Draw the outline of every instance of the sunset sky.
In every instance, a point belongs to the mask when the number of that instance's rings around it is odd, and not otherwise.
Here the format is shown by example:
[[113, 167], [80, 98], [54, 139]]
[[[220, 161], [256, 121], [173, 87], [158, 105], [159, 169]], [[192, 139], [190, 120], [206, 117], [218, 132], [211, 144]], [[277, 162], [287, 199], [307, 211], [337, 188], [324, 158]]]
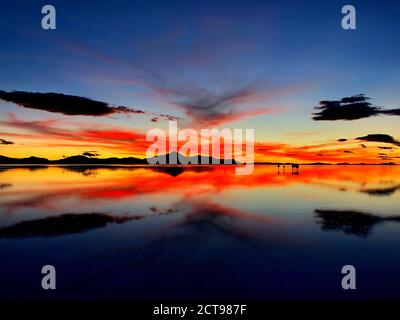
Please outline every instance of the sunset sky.
[[[98, 153], [100, 157], [144, 157], [148, 144], [145, 140], [147, 130], [154, 128], [168, 129], [168, 120], [178, 118], [179, 128], [250, 128], [255, 130], [256, 161], [330, 162], [371, 163], [391, 162], [400, 163], [400, 89], [400, 19], [400, 1], [352, 1], [357, 13], [357, 30], [343, 30], [341, 25], [343, 1], [166, 1], [117, 1], [50, 1], [57, 9], [57, 30], [41, 29], [41, 8], [46, 3], [29, 1], [3, 2], [0, 9], [0, 155], [15, 157], [35, 156], [56, 159], [90, 151]], [[44, 102], [35, 92], [64, 94], [92, 99], [90, 107], [81, 109], [79, 100], [72, 107]], [[314, 109], [321, 100], [323, 109]], [[99, 101], [97, 112], [92, 101]], [[362, 94], [361, 98], [343, 99]], [[13, 96], [11, 91], [21, 91]]]

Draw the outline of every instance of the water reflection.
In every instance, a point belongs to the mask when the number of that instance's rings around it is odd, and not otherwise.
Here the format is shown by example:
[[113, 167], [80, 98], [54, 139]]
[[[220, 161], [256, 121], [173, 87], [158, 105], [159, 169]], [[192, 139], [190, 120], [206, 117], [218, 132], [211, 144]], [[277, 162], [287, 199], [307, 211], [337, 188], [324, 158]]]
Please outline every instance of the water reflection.
[[384, 275], [400, 268], [400, 229], [398, 205], [400, 198], [400, 169], [396, 166], [361, 166], [302, 166], [299, 176], [289, 170], [277, 172], [276, 166], [256, 166], [251, 176], [235, 176], [235, 166], [152, 167], [138, 166], [80, 166], [50, 167], [37, 169], [0, 166], [0, 242], [1, 273], [6, 275], [0, 288], [0, 295], [31, 298], [41, 294], [36, 283], [27, 284], [19, 273], [27, 264], [40, 271], [40, 265], [54, 263], [61, 267], [60, 281], [71, 284], [55, 294], [59, 297], [72, 298], [208, 298], [295, 298], [344, 297], [335, 280], [342, 264], [363, 265], [363, 287], [355, 293], [361, 297], [375, 295], [393, 297], [400, 292], [400, 279], [392, 278], [389, 286]]
[[380, 188], [368, 189], [360, 190], [360, 192], [362, 192], [372, 196], [389, 196], [393, 194], [398, 190], [400, 189], [400, 185], [395, 185], [397, 186], [392, 186], [384, 188]]
[[47, 237], [58, 236], [68, 234], [80, 233], [94, 229], [105, 227], [107, 224], [114, 223], [120, 224], [129, 221], [142, 219], [144, 216], [135, 216], [115, 217], [111, 215], [96, 213], [81, 213], [79, 214], [65, 214], [55, 217], [50, 217], [34, 220], [23, 221], [13, 225], [0, 229], [0, 237], [13, 238], [40, 237]]
[[93, 176], [97, 174], [99, 168], [86, 167], [72, 166], [63, 167], [64, 170], [76, 173], [79, 173], [83, 175], [84, 176]]
[[3, 189], [12, 187], [12, 184], [10, 183], [1, 183], [0, 186], [0, 190]]
[[371, 235], [373, 227], [378, 224], [391, 221], [400, 222], [400, 216], [388, 217], [382, 217], [364, 212], [345, 210], [328, 210], [316, 209], [314, 214], [317, 224], [321, 225], [321, 229], [325, 231], [343, 231], [344, 233], [364, 237]]

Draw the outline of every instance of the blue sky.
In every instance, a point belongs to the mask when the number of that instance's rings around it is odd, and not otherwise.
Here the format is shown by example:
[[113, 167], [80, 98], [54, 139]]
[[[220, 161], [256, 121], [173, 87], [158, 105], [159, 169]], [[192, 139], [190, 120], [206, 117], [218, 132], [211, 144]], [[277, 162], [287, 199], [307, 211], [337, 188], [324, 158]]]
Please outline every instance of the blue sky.
[[[379, 117], [352, 122], [317, 123], [309, 118], [319, 100], [332, 99], [363, 93], [373, 98], [374, 103], [390, 108], [399, 107], [400, 57], [400, 1], [261, 1], [50, 1], [57, 9], [57, 30], [41, 30], [41, 7], [49, 2], [33, 1], [1, 2], [0, 41], [0, 90], [55, 92], [84, 96], [118, 105], [134, 107], [158, 113], [166, 113], [188, 118], [187, 124], [194, 123], [186, 111], [171, 103], [171, 98], [154, 94], [154, 86], [185, 92], [185, 98], [195, 92], [196, 99], [204, 92], [216, 95], [253, 84], [267, 95], [265, 101], [240, 105], [241, 110], [263, 107], [273, 108], [274, 112], [254, 117], [245, 117], [226, 124], [233, 127], [254, 127], [259, 140], [284, 141], [290, 132], [315, 131], [318, 137], [303, 137], [303, 144], [334, 138], [338, 127], [350, 136], [371, 127], [379, 129], [383, 122], [388, 132], [395, 136], [399, 134], [397, 117]], [[34, 119], [49, 117], [48, 112], [25, 109], [0, 102], [0, 117], [6, 117], [11, 113]], [[115, 123], [143, 130], [152, 124], [142, 118], [128, 118], [119, 115], [115, 118], [88, 119], [84, 121]], [[341, 26], [341, 7], [347, 4], [355, 5], [357, 13], [357, 30], [343, 30]]]

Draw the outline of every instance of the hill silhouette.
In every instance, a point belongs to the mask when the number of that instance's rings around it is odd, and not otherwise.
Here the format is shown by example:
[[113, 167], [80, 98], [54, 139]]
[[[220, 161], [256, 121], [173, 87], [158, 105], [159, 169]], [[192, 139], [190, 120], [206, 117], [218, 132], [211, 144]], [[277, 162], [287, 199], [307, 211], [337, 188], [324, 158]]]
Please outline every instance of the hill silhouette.
[[[169, 164], [172, 159], [177, 158], [177, 164], [196, 164], [196, 159], [198, 164], [224, 164], [224, 160], [211, 157], [202, 156], [200, 155], [188, 157], [178, 153], [170, 153], [160, 157], [161, 163], [156, 163], [156, 157], [146, 158], [142, 159], [134, 157], [117, 158], [115, 157], [105, 158], [89, 157], [82, 155], [77, 155], [55, 160], [51, 160], [44, 158], [33, 157], [33, 156], [25, 158], [13, 158], [0, 155], [0, 164], [36, 165], [40, 164], [47, 165], [51, 164], [60, 165], [118, 165], [129, 164], [148, 165], [153, 163], [156, 164]], [[225, 164], [237, 164], [235, 160], [229, 159], [225, 159]]]
[[[172, 164], [170, 160], [177, 159], [177, 165], [194, 164], [241, 164], [233, 159], [220, 159], [209, 156], [196, 155], [188, 157], [175, 152], [160, 156], [161, 163], [155, 161], [157, 157], [143, 158], [144, 159], [133, 157], [118, 158], [116, 157], [104, 158], [90, 157], [82, 155], [76, 155], [55, 160], [49, 160], [49, 159], [32, 156], [25, 158], [14, 158], [0, 155], [0, 164], [29, 165], [100, 165], [147, 165], [154, 164], [167, 165]], [[353, 163], [342, 162], [335, 165], [347, 166], [348, 165], [397, 165], [395, 162], [386, 162], [374, 164], [360, 163]], [[290, 165], [295, 163], [287, 162], [254, 162], [255, 165]], [[300, 165], [333, 165], [335, 164], [320, 162], [312, 162]]]

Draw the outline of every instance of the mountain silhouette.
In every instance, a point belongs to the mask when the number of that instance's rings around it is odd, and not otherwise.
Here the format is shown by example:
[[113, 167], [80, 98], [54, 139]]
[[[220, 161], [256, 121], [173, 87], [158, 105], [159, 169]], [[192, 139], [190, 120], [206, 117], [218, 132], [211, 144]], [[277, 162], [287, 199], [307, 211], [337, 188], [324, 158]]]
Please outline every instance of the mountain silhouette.
[[[171, 159], [177, 159], [177, 165], [192, 164], [233, 164], [237, 165], [241, 163], [233, 159], [220, 159], [209, 156], [195, 155], [197, 156], [185, 156], [176, 152], [172, 152], [158, 157], [153, 157], [141, 159], [134, 157], [118, 158], [114, 157], [106, 158], [89, 157], [82, 155], [77, 155], [55, 160], [31, 156], [26, 158], [14, 158], [0, 155], [0, 164], [36, 165], [47, 165], [51, 164], [56, 165], [127, 165], [131, 164], [140, 165], [158, 164], [163, 165], [167, 165], [171, 164]], [[386, 162], [374, 164], [360, 163], [354, 164], [344, 162], [335, 164], [337, 165], [397, 165], [393, 162]], [[284, 163], [276, 162], [253, 162], [257, 165], [271, 165], [284, 164], [289, 165], [294, 164], [289, 162]], [[333, 165], [329, 163], [315, 162], [302, 164], [303, 165]], [[156, 160], [162, 160], [157, 162]]]
[[0, 164], [47, 164], [52, 162], [45, 158], [33, 157], [33, 156], [26, 158], [12, 158], [0, 155]]
[[[151, 163], [157, 164], [156, 160], [156, 157], [146, 158], [142, 159], [133, 157], [119, 158], [114, 157], [106, 158], [87, 157], [82, 155], [77, 155], [55, 160], [49, 160], [45, 158], [32, 157], [24, 158], [13, 158], [4, 156], [0, 156], [0, 164], [14, 164], [33, 165], [41, 164], [45, 165], [52, 164], [66, 165], [70, 164], [77, 165], [112, 165], [135, 164], [147, 165]], [[170, 164], [170, 160], [177, 158], [177, 164], [196, 164], [196, 159], [198, 164], [237, 164], [236, 160], [228, 159], [219, 159], [212, 157], [202, 156], [200, 155], [188, 157], [178, 153], [171, 153], [160, 156], [158, 159], [160, 163], [159, 164]]]

